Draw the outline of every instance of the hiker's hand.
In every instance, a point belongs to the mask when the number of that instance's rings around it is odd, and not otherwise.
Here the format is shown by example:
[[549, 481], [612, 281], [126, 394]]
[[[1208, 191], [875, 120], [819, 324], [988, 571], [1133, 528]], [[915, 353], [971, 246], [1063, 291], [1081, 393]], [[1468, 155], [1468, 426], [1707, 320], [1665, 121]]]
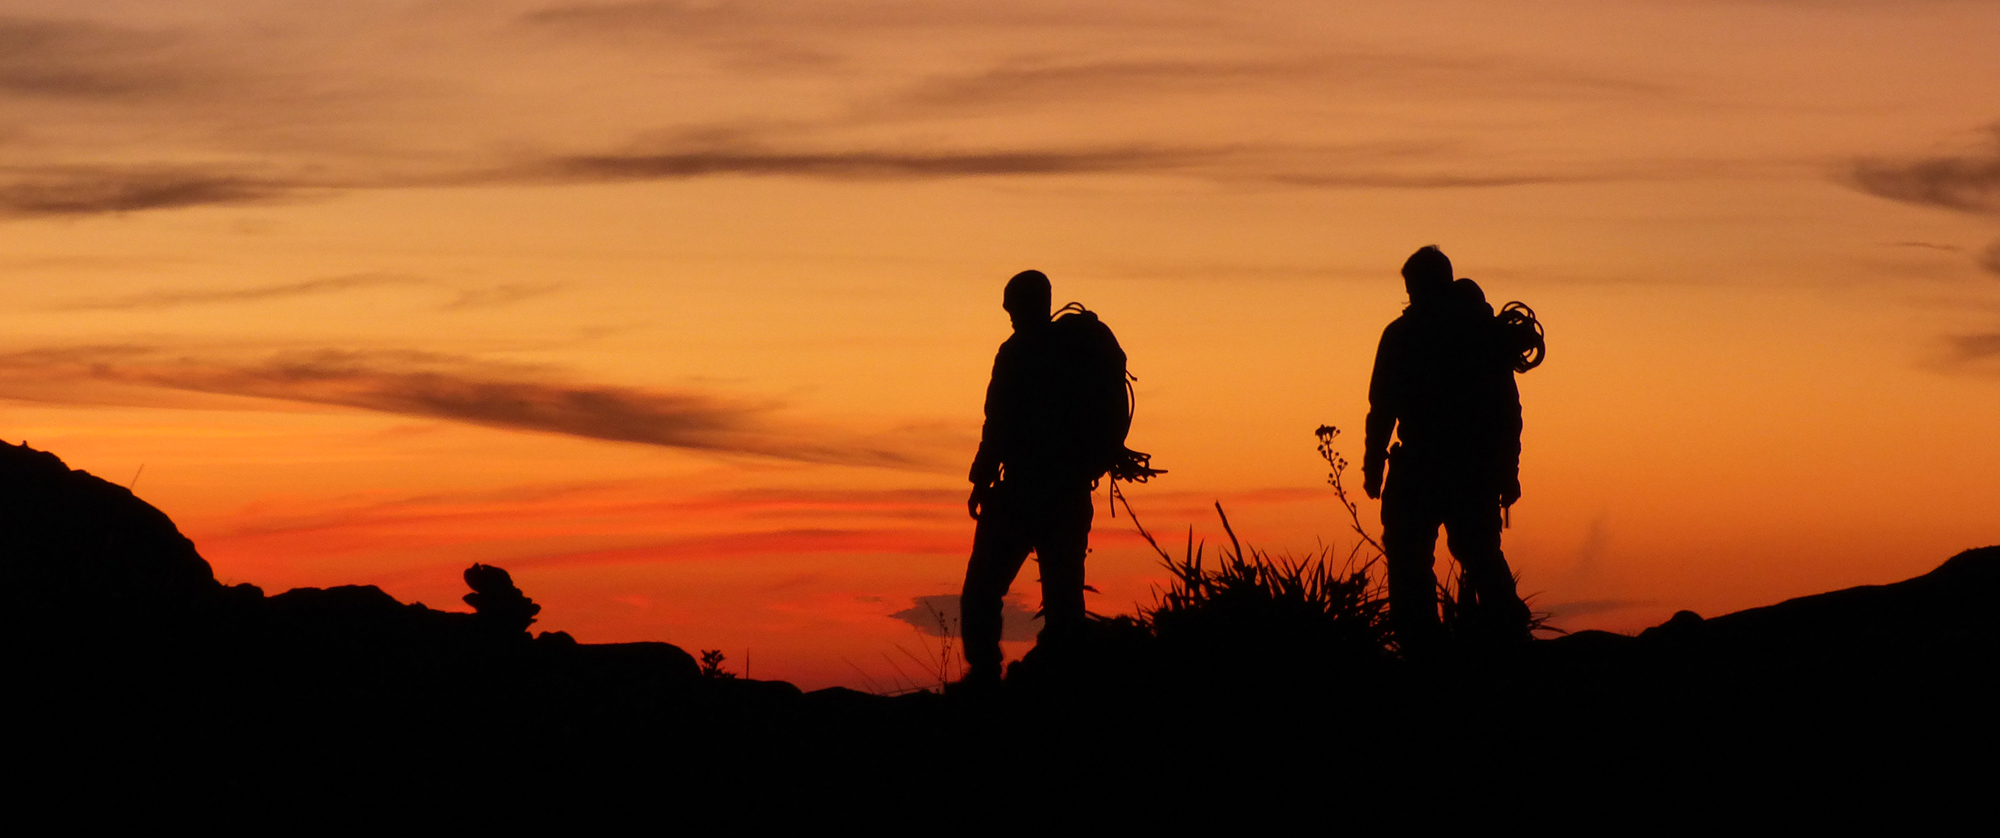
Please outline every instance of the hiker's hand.
[[1500, 505], [1504, 507], [1510, 507], [1520, 499], [1522, 492], [1518, 476], [1507, 479], [1500, 492]]
[[1363, 490], [1370, 499], [1379, 499], [1382, 491], [1384, 466], [1388, 458], [1386, 453], [1380, 453], [1370, 452], [1364, 456], [1362, 472], [1363, 476]]
[[983, 504], [983, 497], [989, 487], [984, 485], [975, 485], [968, 497], [967, 504], [969, 515], [976, 520], [980, 517], [981, 508]]

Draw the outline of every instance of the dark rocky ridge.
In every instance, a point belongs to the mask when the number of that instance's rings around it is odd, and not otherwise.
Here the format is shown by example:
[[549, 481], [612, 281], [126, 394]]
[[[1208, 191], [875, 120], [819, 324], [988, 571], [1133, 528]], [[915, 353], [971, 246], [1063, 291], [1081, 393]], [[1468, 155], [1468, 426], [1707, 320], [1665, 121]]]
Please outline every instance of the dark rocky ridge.
[[1884, 782], [1887, 765], [1945, 786], [1968, 775], [1933, 774], [1999, 745], [1992, 708], [2000, 705], [2000, 546], [1966, 551], [1929, 574], [1896, 584], [1847, 589], [1704, 620], [1686, 613], [1635, 638], [1590, 631], [1534, 645], [1516, 656], [1424, 667], [1314, 668], [1221, 675], [1109, 640], [1073, 678], [1015, 679], [1001, 695], [876, 697], [839, 689], [804, 694], [787, 683], [704, 679], [687, 653], [666, 643], [579, 644], [558, 632], [529, 637], [533, 606], [500, 575], [480, 575], [482, 614], [450, 613], [398, 602], [374, 586], [299, 589], [268, 597], [252, 585], [224, 586], [167, 517], [123, 488], [66, 467], [54, 455], [7, 444], [0, 448], [0, 593], [16, 620], [5, 664], [20, 708], [12, 739], [55, 791], [165, 787], [308, 806], [360, 801], [490, 800], [518, 806], [584, 797], [683, 801], [852, 800], [917, 767], [954, 787], [1014, 783], [1027, 774], [1064, 795], [1189, 805], [1172, 772], [1250, 771], [1264, 787], [1379, 801], [1413, 791], [1407, 777], [1428, 777], [1427, 793], [1534, 795], [1555, 760], [1587, 762], [1591, 772], [1566, 779], [1572, 793], [1659, 796], [1693, 783], [1826, 790]]

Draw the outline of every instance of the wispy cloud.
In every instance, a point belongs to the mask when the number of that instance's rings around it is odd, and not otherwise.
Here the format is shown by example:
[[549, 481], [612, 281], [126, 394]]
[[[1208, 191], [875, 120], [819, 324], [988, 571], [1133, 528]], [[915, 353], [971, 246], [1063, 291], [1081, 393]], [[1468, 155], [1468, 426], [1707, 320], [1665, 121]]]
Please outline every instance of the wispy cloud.
[[607, 181], [682, 179], [718, 175], [782, 175], [846, 179], [907, 179], [1021, 175], [1047, 175], [1164, 170], [1183, 167], [1198, 160], [1214, 156], [1218, 153], [1140, 148], [1053, 150], [937, 151], [862, 150], [827, 152], [784, 152], [741, 148], [563, 156], [492, 175], [496, 180]]
[[21, 95], [64, 98], [123, 98], [184, 88], [190, 81], [186, 73], [162, 66], [153, 60], [178, 40], [170, 34], [118, 27], [90, 21], [15, 17], [0, 17], [0, 92]]
[[1166, 60], [1126, 60], [1068, 64], [1012, 62], [977, 72], [933, 77], [861, 110], [865, 113], [938, 113], [1005, 106], [1044, 105], [1053, 102], [1098, 101], [1141, 94], [1159, 96], [1218, 90], [1241, 89], [1245, 84], [1297, 78], [1311, 71], [1313, 64], [1305, 62]]
[[563, 285], [559, 283], [503, 283], [493, 286], [460, 290], [455, 298], [442, 307], [447, 310], [460, 310], [497, 307], [554, 293], [562, 289]]
[[2000, 378], [2000, 330], [1966, 334], [1943, 335], [1936, 345], [1936, 350], [1927, 363], [1930, 368], [1945, 373]]
[[53, 311], [153, 311], [191, 306], [265, 301], [320, 296], [379, 288], [435, 288], [449, 291], [454, 296], [439, 308], [449, 311], [496, 307], [553, 293], [564, 286], [557, 283], [524, 284], [506, 283], [485, 287], [453, 288], [439, 281], [421, 277], [383, 273], [360, 273], [292, 282], [274, 283], [235, 288], [157, 289], [116, 297], [79, 300], [53, 305]]
[[631, 34], [637, 32], [683, 36], [690, 34], [748, 34], [775, 30], [800, 34], [824, 33], [830, 30], [878, 29], [900, 31], [927, 27], [1069, 29], [1089, 27], [1192, 27], [1215, 18], [1141, 5], [1125, 8], [1110, 4], [1084, 8], [1062, 3], [984, 3], [980, 4], [912, 2], [854, 4], [813, 2], [684, 2], [680, 0], [629, 0], [625, 2], [557, 3], [522, 14], [517, 20], [524, 25], [566, 28], [600, 34]]
[[975, 72], [935, 77], [856, 110], [868, 115], [938, 113], [1001, 107], [1016, 108], [1065, 102], [1098, 104], [1138, 97], [1161, 98], [1218, 92], [1237, 97], [1255, 87], [1326, 90], [1366, 86], [1481, 98], [1562, 96], [1566, 98], [1616, 96], [1656, 99], [1671, 92], [1669, 87], [1648, 81], [1598, 75], [1512, 58], [1349, 51], [1340, 53], [1252, 60], [1229, 58], [1187, 59], [1127, 59], [1069, 63], [1016, 60]]
[[272, 201], [309, 187], [302, 183], [290, 183], [232, 173], [186, 169], [103, 167], [62, 167], [0, 173], [0, 217], [34, 217], [83, 215]]
[[1981, 267], [1987, 271], [1996, 275], [2000, 275], [2000, 240], [1995, 240], [1983, 253], [1980, 260]]
[[281, 353], [250, 362], [178, 354], [147, 347], [39, 348], [0, 356], [0, 394], [13, 382], [31, 384], [42, 399], [51, 385], [102, 383], [337, 406], [502, 428], [708, 452], [753, 455], [796, 461], [909, 469], [932, 469], [933, 458], [902, 440], [879, 441], [851, 433], [783, 424], [775, 419], [776, 405], [748, 404], [698, 392], [670, 392], [563, 380], [546, 370], [495, 364], [429, 352], [325, 350]]
[[1319, 147], [1297, 147], [1272, 144], [1172, 148], [1147, 146], [965, 150], [939, 150], [890, 146], [833, 151], [782, 151], [753, 136], [755, 130], [717, 131], [714, 135], [732, 134], [724, 141], [686, 148], [644, 149], [611, 153], [553, 156], [448, 179], [459, 184], [628, 182], [725, 176], [806, 178], [829, 180], [931, 180], [960, 178], [1138, 174], [1175, 176], [1237, 184], [1259, 184], [1311, 189], [1458, 189], [1670, 179], [1714, 173], [1726, 164], [1661, 164], [1621, 166], [1582, 163], [1566, 166], [1509, 165], [1499, 172], [1494, 164], [1466, 162], [1460, 150], [1436, 143], [1364, 143]]
[[1468, 173], [1400, 174], [1381, 172], [1345, 174], [1279, 174], [1268, 177], [1271, 182], [1288, 185], [1320, 188], [1397, 189], [1458, 189], [1597, 182], [1625, 178], [1608, 173], [1562, 173], [1474, 174]]
[[[36, 173], [11, 180], [0, 171], [0, 217], [39, 217], [117, 213], [260, 202], [361, 189], [451, 187], [516, 184], [570, 184], [688, 180], [710, 177], [782, 177], [844, 181], [877, 181], [1132, 174], [1163, 174], [1236, 183], [1260, 183], [1312, 189], [1461, 189], [1675, 177], [1672, 171], [1635, 172], [1599, 167], [1493, 172], [1455, 165], [1450, 150], [1397, 144], [1371, 144], [1332, 148], [1264, 146], [1158, 147], [1138, 146], [942, 149], [888, 145], [830, 150], [783, 148], [749, 138], [741, 142], [575, 154], [553, 154], [520, 162], [457, 172], [412, 173], [332, 180], [150, 170], [99, 169]], [[144, 308], [313, 294], [387, 282], [329, 279], [232, 291], [176, 292], [76, 304], [80, 308]], [[554, 284], [514, 284], [465, 291], [446, 308], [468, 308], [507, 303], [556, 291]]]
[[1962, 370], [1995, 372], [2000, 374], [2000, 332], [1955, 336], [1948, 338], [1949, 353], [1946, 359], [1948, 365]]
[[540, 545], [530, 557], [547, 563], [656, 561], [791, 552], [953, 553], [962, 550], [967, 531], [962, 492], [929, 490], [822, 490], [777, 488], [688, 495], [674, 482], [636, 480], [589, 483], [523, 485], [490, 490], [385, 498], [369, 494], [327, 499], [276, 498], [259, 502], [254, 513], [235, 513], [191, 524], [203, 546], [264, 555], [376, 552], [455, 543], [492, 542]]
[[255, 301], [320, 295], [359, 289], [393, 286], [419, 286], [431, 284], [426, 280], [414, 277], [386, 274], [354, 274], [294, 282], [270, 284], [231, 289], [155, 290], [119, 297], [70, 302], [54, 306], [58, 310], [154, 310], [205, 304]]
[[761, 532], [736, 533], [673, 539], [636, 547], [555, 553], [510, 560], [509, 566], [534, 567], [610, 564], [640, 564], [664, 561], [704, 560], [765, 555], [800, 555], [826, 553], [893, 555], [957, 555], [967, 547], [964, 531], [935, 528], [877, 529], [859, 530], [804, 528]]
[[[925, 635], [936, 637], [954, 637], [958, 635], [961, 618], [960, 596], [954, 593], [916, 597], [911, 607], [892, 613], [889, 617], [909, 624]], [[1011, 597], [1003, 601], [1001, 613], [1002, 624], [1001, 641], [1033, 641], [1040, 630], [1040, 619]]]
[[1869, 159], [1854, 163], [1847, 174], [1848, 181], [1863, 191], [1889, 199], [1977, 214], [2000, 214], [2000, 126], [1993, 129], [1992, 145], [1976, 153], [1903, 160]]

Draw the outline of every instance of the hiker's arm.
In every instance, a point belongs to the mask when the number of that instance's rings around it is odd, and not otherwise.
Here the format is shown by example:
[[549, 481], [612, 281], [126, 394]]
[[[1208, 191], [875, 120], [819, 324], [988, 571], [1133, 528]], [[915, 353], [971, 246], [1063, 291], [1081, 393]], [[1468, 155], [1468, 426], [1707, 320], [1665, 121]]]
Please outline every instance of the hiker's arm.
[[1005, 442], [1012, 437], [1012, 404], [1011, 381], [1012, 366], [1007, 347], [1003, 346], [996, 356], [984, 403], [984, 419], [981, 441], [969, 472], [969, 480], [976, 486], [989, 485], [998, 480], [1001, 465], [1006, 459]]
[[1001, 467], [1006, 458], [1004, 441], [1011, 437], [1011, 406], [1009, 354], [1004, 345], [996, 357], [985, 400], [981, 443], [969, 470], [968, 479], [974, 485], [967, 501], [969, 515], [975, 519], [979, 518], [985, 491], [999, 479]]
[[1378, 347], [1369, 392], [1370, 410], [1365, 421], [1365, 440], [1363, 464], [1364, 490], [1370, 498], [1379, 498], [1390, 441], [1402, 408], [1401, 379], [1395, 341], [1391, 339], [1396, 328], [1394, 323], [1385, 331]]

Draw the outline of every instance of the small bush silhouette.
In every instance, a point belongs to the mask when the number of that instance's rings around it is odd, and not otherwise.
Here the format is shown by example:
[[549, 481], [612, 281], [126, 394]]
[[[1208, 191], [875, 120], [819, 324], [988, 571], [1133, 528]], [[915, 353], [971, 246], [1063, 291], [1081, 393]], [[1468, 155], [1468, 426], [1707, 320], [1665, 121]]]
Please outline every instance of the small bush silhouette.
[[703, 677], [720, 680], [736, 679], [736, 674], [721, 668], [726, 656], [721, 650], [701, 650], [700, 655], [700, 673]]

